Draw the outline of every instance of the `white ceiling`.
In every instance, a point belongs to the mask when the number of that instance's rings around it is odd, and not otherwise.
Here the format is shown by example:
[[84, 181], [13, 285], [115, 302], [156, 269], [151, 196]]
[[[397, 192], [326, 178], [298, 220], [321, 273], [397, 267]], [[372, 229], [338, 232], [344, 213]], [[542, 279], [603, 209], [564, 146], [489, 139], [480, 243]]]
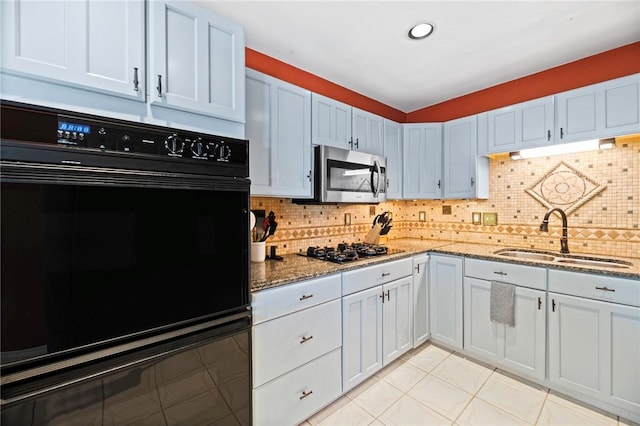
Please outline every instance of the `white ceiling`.
[[[333, 1], [230, 1], [200, 0], [205, 7], [244, 26], [246, 46], [402, 111], [409, 112], [640, 40], [640, 1]], [[420, 41], [410, 40], [406, 35], [411, 25], [424, 21], [434, 24], [436, 28], [431, 37]]]

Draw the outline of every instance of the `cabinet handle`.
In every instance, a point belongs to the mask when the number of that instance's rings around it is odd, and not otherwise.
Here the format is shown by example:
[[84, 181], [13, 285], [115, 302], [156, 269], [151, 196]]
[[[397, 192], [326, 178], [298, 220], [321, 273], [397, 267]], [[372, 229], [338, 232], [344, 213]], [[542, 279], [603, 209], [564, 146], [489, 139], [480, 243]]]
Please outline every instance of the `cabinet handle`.
[[359, 147], [359, 140], [360, 139], [356, 138], [356, 142], [355, 144], [357, 150]]
[[554, 299], [552, 299], [552, 312], [555, 312], [555, 308], [556, 304]]
[[303, 336], [301, 341], [298, 343], [302, 344], [305, 343], [310, 340], [313, 339], [313, 335], [309, 335], [311, 336], [306, 337], [308, 336]]
[[387, 294], [386, 292], [387, 297], [387, 301], [391, 300], [390, 299], [390, 290], [387, 290]]
[[437, 183], [437, 187], [440, 188], [441, 188], [441, 180], [439, 179]]
[[595, 289], [600, 290], [611, 292], [615, 292], [615, 289], [609, 289], [608, 287], [604, 286], [605, 287], [600, 287], [596, 286]]
[[500, 271], [494, 271], [494, 274], [505, 276], [509, 274], [508, 273]]
[[314, 392], [311, 390], [307, 391], [303, 391], [302, 394], [299, 399], [301, 400], [311, 395]]
[[351, 136], [348, 142], [346, 142], [350, 145], [350, 149], [353, 149], [353, 139]]
[[563, 139], [564, 134], [563, 129], [561, 126], [560, 131], [560, 139]]
[[540, 297], [538, 297], [538, 310], [542, 309], [541, 308], [542, 301]]
[[473, 177], [470, 178], [471, 183], [471, 187], [472, 185], [473, 187], [475, 182]]
[[392, 274], [388, 273], [384, 273], [384, 272], [380, 275], [382, 275], [382, 277], [388, 276]]
[[548, 141], [552, 140], [551, 139], [551, 132], [549, 129], [547, 133]]
[[313, 297], [313, 294], [308, 294], [310, 295], [302, 295], [299, 300], [301, 301], [304, 300], [308, 299]]
[[160, 75], [158, 75], [158, 81], [156, 89], [157, 89], [157, 93], [158, 97], [162, 97], [162, 84], [161, 80], [162, 76]]
[[139, 85], [138, 72], [138, 68], [136, 67], [134, 67], [134, 77], [133, 81], [134, 87], [134, 91], [139, 91]]
[[305, 176], [309, 179], [310, 183], [312, 179], [311, 174], [312, 173], [310, 169], [309, 172], [307, 176]]
[[420, 264], [418, 264], [415, 268], [418, 274], [420, 271]]

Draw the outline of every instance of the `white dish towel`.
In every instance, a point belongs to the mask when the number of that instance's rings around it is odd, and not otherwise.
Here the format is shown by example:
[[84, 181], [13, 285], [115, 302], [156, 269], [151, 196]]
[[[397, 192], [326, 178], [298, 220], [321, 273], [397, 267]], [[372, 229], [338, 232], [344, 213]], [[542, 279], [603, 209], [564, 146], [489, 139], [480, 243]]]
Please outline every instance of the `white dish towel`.
[[515, 326], [515, 286], [511, 284], [496, 281], [492, 281], [491, 285], [490, 308], [490, 317], [491, 321], [501, 323], [511, 327]]

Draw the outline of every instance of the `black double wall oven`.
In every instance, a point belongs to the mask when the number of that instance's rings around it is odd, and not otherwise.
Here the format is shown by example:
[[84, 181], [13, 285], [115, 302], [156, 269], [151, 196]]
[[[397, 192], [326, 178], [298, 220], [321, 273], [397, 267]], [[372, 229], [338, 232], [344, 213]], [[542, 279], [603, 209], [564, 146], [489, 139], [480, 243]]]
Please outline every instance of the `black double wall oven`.
[[0, 412], [3, 424], [199, 424], [204, 423], [251, 424], [250, 370], [249, 219], [248, 141], [125, 121], [1, 100], [1, 266], [1, 388]]

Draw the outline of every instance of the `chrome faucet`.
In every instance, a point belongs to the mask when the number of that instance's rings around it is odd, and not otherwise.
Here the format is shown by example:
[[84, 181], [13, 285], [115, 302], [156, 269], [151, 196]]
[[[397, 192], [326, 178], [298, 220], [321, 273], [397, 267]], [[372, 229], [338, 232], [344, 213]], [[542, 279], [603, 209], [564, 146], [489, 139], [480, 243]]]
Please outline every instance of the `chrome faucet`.
[[550, 214], [555, 211], [559, 212], [562, 218], [562, 236], [560, 241], [561, 245], [560, 253], [569, 254], [568, 244], [567, 227], [568, 229], [567, 221], [567, 217], [565, 213], [562, 209], [558, 208], [552, 208], [546, 213], [540, 226], [540, 231], [544, 232], [548, 232], [548, 221]]

